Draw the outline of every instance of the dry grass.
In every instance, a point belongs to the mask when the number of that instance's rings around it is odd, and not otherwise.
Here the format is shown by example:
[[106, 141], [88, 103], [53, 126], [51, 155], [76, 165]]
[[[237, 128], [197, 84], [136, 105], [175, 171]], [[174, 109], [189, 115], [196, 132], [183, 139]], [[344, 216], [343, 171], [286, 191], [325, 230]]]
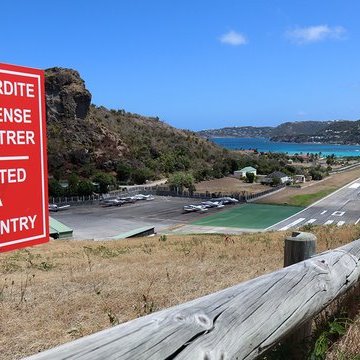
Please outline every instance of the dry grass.
[[358, 316], [353, 323], [352, 323], [347, 331], [346, 336], [341, 337], [340, 341], [333, 345], [333, 347], [329, 353], [326, 357], [326, 360], [336, 360], [340, 359], [349, 360], [360, 360], [360, 316]]
[[262, 203], [284, 204], [285, 203], [290, 204], [295, 196], [300, 195], [309, 195], [318, 193], [332, 189], [335, 190], [360, 177], [360, 168], [356, 168], [356, 169], [342, 173], [332, 175], [328, 177], [321, 181], [316, 181], [304, 184], [301, 188], [288, 187], [281, 191], [261, 199], [257, 202]]
[[[0, 254], [0, 351], [2, 360], [17, 359], [111, 326], [163, 308], [172, 306], [280, 268], [283, 262], [283, 241], [286, 233], [275, 232], [232, 236], [233, 241], [225, 241], [225, 235], [169, 236], [162, 242], [159, 237], [105, 242], [53, 241], [47, 244], [23, 250]], [[318, 236], [318, 251], [336, 247], [360, 237], [360, 227], [354, 226], [315, 228], [313, 232]]]
[[[330, 343], [330, 348], [326, 355], [326, 360], [335, 360], [339, 359], [348, 360], [360, 360], [360, 302], [359, 304], [360, 296], [360, 283], [358, 286], [353, 288], [349, 293], [343, 296], [343, 303], [335, 305], [340, 321], [344, 321], [350, 324], [346, 331], [345, 336], [341, 337], [338, 341], [333, 344]], [[344, 311], [344, 315], [341, 314], [342, 310]], [[337, 315], [334, 320], [337, 321]]]
[[247, 192], [248, 193], [256, 193], [264, 191], [270, 188], [267, 186], [256, 183], [246, 183], [239, 179], [232, 177], [224, 177], [224, 178], [205, 181], [200, 182], [196, 184], [196, 191], [200, 193], [205, 193], [206, 191], [211, 192], [221, 192], [226, 194]]

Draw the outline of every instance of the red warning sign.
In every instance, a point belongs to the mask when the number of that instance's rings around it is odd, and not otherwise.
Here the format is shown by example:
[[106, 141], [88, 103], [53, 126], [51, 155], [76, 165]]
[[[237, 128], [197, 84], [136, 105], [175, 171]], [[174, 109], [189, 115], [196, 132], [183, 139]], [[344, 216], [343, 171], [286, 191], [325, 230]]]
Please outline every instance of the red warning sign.
[[47, 179], [46, 132], [46, 114], [44, 84], [44, 72], [40, 70], [10, 65], [0, 64], [0, 252], [16, 249], [49, 241], [49, 229]]

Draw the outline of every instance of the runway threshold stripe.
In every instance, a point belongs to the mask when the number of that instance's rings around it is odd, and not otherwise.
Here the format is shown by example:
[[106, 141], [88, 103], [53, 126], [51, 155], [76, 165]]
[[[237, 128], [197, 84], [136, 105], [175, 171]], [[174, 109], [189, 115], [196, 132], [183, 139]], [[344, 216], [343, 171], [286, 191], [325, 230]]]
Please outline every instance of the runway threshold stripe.
[[321, 215], [325, 214], [327, 211], [328, 210], [325, 210], [321, 212]]
[[333, 223], [335, 221], [333, 220], [329, 220], [325, 222], [324, 225], [329, 225]]
[[305, 218], [300, 218], [296, 220], [280, 229], [280, 231], [288, 230], [290, 228], [296, 225], [305, 220]]
[[337, 224], [338, 227], [344, 225], [345, 221], [339, 221]]
[[314, 223], [317, 219], [311, 219], [305, 223], [305, 225]]

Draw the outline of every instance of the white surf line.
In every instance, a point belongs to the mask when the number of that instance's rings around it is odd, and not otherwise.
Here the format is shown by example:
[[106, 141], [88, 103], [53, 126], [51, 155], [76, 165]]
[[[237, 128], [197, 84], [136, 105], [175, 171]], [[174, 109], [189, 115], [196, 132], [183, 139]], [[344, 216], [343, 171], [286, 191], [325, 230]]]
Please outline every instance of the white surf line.
[[321, 215], [323, 215], [328, 211], [326, 210], [325, 210], [321, 212]]
[[339, 221], [337, 224], [338, 227], [342, 226], [345, 222], [346, 221]]
[[292, 227], [298, 224], [304, 220], [306, 219], [304, 218], [300, 218], [296, 220], [280, 229], [279, 230], [279, 231], [283, 231], [287, 230]]
[[356, 225], [360, 222], [360, 218], [355, 222], [355, 226]]
[[345, 185], [339, 189], [335, 191], [321, 199], [310, 205], [306, 208], [293, 215], [274, 224], [264, 229], [263, 231], [265, 231], [269, 230], [274, 227], [289, 219], [298, 215], [305, 211], [321, 202], [339, 192], [355, 182], [360, 181], [360, 178], [358, 178]]
[[329, 220], [325, 222], [324, 225], [329, 225], [333, 223], [335, 221], [333, 220]]
[[314, 223], [317, 219], [311, 219], [305, 223], [305, 225]]
[[2, 156], [4, 157], [0, 157], [0, 161], [4, 161], [21, 160], [29, 160], [29, 156]]

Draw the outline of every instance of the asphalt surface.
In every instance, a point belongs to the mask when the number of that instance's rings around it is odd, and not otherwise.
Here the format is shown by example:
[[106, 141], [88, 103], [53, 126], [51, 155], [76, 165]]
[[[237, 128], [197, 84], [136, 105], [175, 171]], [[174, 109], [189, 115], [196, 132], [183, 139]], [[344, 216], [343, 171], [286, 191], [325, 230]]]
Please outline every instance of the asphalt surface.
[[360, 178], [352, 182], [294, 215], [278, 223], [267, 228], [266, 230], [285, 230], [298, 228], [307, 224], [318, 225], [332, 225], [341, 226], [345, 224], [358, 224], [360, 221]]
[[62, 211], [55, 212], [51, 212], [52, 217], [60, 221], [74, 230], [73, 238], [79, 240], [89, 239], [94, 240], [108, 239], [114, 236], [145, 226], [155, 226], [155, 232], [169, 232], [172, 228], [177, 229], [195, 220], [223, 210], [213, 208], [203, 213], [197, 212], [183, 213], [183, 206], [191, 204], [199, 204], [201, 200], [182, 198], [156, 196], [154, 201], [139, 201], [121, 206], [117, 207], [102, 207], [98, 205], [74, 206]]

